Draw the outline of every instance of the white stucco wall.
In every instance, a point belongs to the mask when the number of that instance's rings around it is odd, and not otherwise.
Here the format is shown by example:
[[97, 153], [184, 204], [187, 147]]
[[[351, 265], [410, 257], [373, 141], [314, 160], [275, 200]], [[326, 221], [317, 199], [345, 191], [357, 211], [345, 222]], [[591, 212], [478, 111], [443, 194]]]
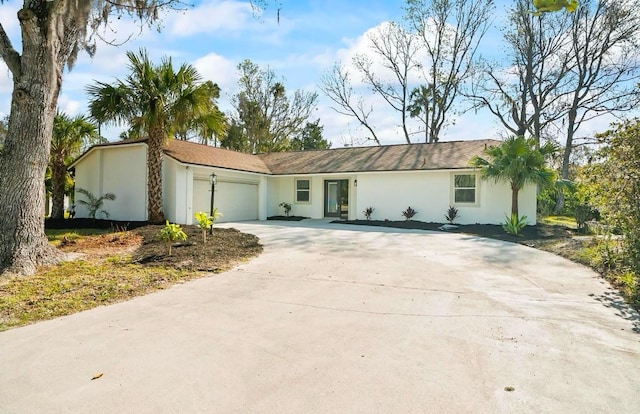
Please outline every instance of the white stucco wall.
[[[477, 178], [476, 183], [476, 203], [455, 203], [454, 198], [454, 174], [474, 173], [473, 169], [455, 171], [431, 171], [372, 173], [358, 174], [357, 197], [358, 212], [357, 217], [364, 220], [363, 210], [368, 207], [374, 207], [373, 219], [403, 220], [402, 211], [410, 206], [417, 211], [415, 220], [430, 222], [446, 222], [445, 215], [450, 205], [456, 207], [459, 212], [455, 222], [461, 224], [501, 224], [511, 209], [511, 191], [506, 183], [495, 183]], [[520, 215], [526, 215], [530, 224], [535, 224], [536, 216], [536, 189], [534, 185], [529, 185], [519, 194]]]
[[[349, 180], [349, 219], [355, 219], [357, 213], [356, 206], [356, 202], [357, 196], [355, 192], [354, 183], [355, 175], [351, 174], [347, 175], [343, 174], [326, 174], [322, 175], [277, 176], [267, 177], [267, 199], [266, 206], [267, 216], [284, 215], [284, 209], [278, 205], [283, 202], [291, 203], [292, 207], [290, 215], [307, 217], [315, 219], [319, 219], [324, 217], [324, 185], [325, 180]], [[310, 202], [296, 202], [295, 193], [295, 183], [296, 179], [310, 179]]]
[[[83, 195], [77, 193], [77, 188], [83, 188], [91, 192], [94, 196], [99, 197], [109, 192], [116, 194], [116, 201], [105, 200], [102, 209], [109, 213], [112, 220], [122, 220], [141, 221], [146, 220], [146, 146], [142, 144], [127, 145], [95, 148], [75, 164], [76, 187], [75, 200], [84, 199]], [[76, 217], [88, 217], [86, 208], [76, 202]], [[105, 218], [103, 214], [98, 214], [96, 218]]]
[[[278, 205], [284, 202], [292, 204], [290, 215], [294, 215], [319, 219], [324, 216], [323, 203], [324, 191], [323, 187], [324, 183], [322, 177], [318, 176], [288, 176], [284, 177], [268, 177], [267, 216], [284, 215], [284, 209]], [[295, 181], [297, 178], [310, 180], [310, 201], [299, 203], [295, 201]]]
[[[473, 173], [473, 169], [454, 171], [433, 171], [362, 173], [348, 175], [321, 175], [274, 177], [268, 177], [267, 202], [267, 216], [282, 215], [285, 211], [278, 205], [282, 202], [292, 203], [291, 214], [314, 218], [324, 218], [324, 180], [329, 179], [348, 179], [350, 184], [349, 195], [349, 219], [364, 219], [363, 210], [368, 207], [374, 207], [373, 219], [403, 220], [402, 211], [410, 206], [418, 212], [414, 219], [420, 221], [444, 223], [446, 211], [451, 204], [459, 210], [459, 216], [455, 221], [460, 224], [471, 224], [478, 223], [499, 224], [503, 222], [511, 207], [511, 192], [509, 186], [503, 183], [498, 184], [478, 178], [476, 182], [476, 204], [454, 203], [454, 186], [453, 177], [455, 173]], [[520, 215], [526, 215], [530, 224], [535, 224], [536, 214], [536, 189], [534, 185], [528, 185], [519, 195]], [[311, 199], [309, 203], [295, 203], [295, 182], [296, 178], [311, 179]]]
[[169, 157], [165, 157], [163, 161], [163, 204], [165, 217], [171, 222], [183, 224], [191, 224], [191, 222], [187, 222], [187, 218], [193, 216], [193, 210], [191, 201], [193, 192], [193, 169], [188, 166], [182, 164]]

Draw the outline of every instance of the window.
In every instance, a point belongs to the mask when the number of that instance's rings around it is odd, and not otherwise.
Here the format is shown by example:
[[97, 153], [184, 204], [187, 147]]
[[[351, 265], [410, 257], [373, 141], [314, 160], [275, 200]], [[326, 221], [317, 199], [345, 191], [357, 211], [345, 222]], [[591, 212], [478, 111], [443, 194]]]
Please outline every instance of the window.
[[454, 203], [476, 203], [476, 174], [455, 174], [454, 177]]
[[295, 181], [296, 198], [295, 198], [297, 203], [310, 203], [310, 180], [306, 179], [300, 179]]

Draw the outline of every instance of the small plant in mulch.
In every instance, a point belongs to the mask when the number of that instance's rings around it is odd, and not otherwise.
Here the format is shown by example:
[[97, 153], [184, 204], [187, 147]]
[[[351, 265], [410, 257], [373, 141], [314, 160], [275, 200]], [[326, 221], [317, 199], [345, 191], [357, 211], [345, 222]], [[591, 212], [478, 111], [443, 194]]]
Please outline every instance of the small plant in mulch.
[[214, 208], [211, 216], [205, 212], [197, 212], [194, 216], [197, 222], [197, 226], [202, 230], [203, 243], [206, 243], [206, 236], [207, 230], [212, 231], [213, 226], [215, 222], [218, 218], [222, 216], [222, 215], [217, 208]]
[[194, 216], [197, 222], [197, 226], [202, 230], [202, 235], [203, 243], [206, 243], [206, 234], [207, 232], [213, 224], [213, 219], [210, 215], [205, 212], [197, 212]]
[[508, 233], [516, 236], [520, 234], [522, 230], [527, 224], [527, 216], [523, 216], [519, 217], [515, 214], [510, 215], [512, 216], [505, 216], [505, 221], [502, 225], [502, 228]]
[[450, 223], [448, 224], [453, 224], [454, 220], [458, 217], [459, 217], [459, 213], [458, 209], [453, 206], [449, 206], [449, 207], [446, 214], [445, 215], [445, 219]]
[[283, 202], [279, 204], [279, 207], [282, 207], [284, 210], [286, 217], [289, 217], [290, 212], [292, 208], [292, 205], [289, 203]]
[[411, 220], [417, 213], [417, 211], [413, 209], [413, 208], [409, 206], [407, 209], [402, 212], [402, 216], [405, 217], [405, 220]]
[[375, 209], [372, 207], [368, 207], [363, 211], [364, 217], [365, 215], [366, 220], [371, 220], [372, 215]]
[[158, 235], [159, 239], [168, 243], [168, 255], [171, 256], [172, 252], [172, 243], [179, 240], [184, 242], [187, 238], [187, 235], [178, 224], [171, 224], [167, 219], [165, 227], [161, 229]]

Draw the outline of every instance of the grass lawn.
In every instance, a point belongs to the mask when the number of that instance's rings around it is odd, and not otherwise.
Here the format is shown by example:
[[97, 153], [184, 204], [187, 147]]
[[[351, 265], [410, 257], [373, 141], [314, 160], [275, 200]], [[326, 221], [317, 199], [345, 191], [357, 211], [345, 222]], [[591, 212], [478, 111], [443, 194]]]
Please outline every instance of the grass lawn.
[[131, 255], [122, 255], [100, 260], [77, 260], [66, 262], [56, 266], [42, 268], [36, 275], [29, 277], [14, 278], [0, 285], [0, 331], [10, 328], [74, 313], [103, 305], [121, 301], [172, 285], [177, 282], [192, 279], [198, 275], [193, 272], [162, 267], [148, 267], [131, 263]]
[[210, 275], [227, 269], [242, 261], [259, 254], [263, 249], [255, 236], [242, 233], [232, 229], [216, 229], [209, 243], [201, 243], [199, 228], [185, 228], [193, 242], [174, 248], [175, 254], [169, 258], [165, 253], [167, 245], [156, 238], [160, 226], [147, 227], [125, 232], [114, 232], [99, 229], [47, 230], [47, 235], [51, 244], [69, 254], [71, 260], [55, 266], [41, 267], [34, 276], [0, 279], [0, 331], [44, 320], [71, 314], [96, 307], [126, 300], [193, 279]]
[[45, 233], [48, 239], [51, 244], [58, 245], [61, 241], [66, 240], [77, 240], [84, 236], [91, 236], [103, 234], [111, 232], [110, 230], [104, 229], [47, 229]]
[[572, 229], [577, 229], [577, 224], [575, 218], [571, 216], [547, 216], [540, 218], [540, 222], [544, 224], [562, 226]]

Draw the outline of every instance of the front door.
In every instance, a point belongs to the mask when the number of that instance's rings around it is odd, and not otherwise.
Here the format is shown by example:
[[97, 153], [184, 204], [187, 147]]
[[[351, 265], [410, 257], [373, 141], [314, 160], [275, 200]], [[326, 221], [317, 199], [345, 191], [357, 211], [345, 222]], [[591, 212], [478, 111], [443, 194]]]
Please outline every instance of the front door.
[[348, 218], [348, 204], [349, 180], [325, 180], [325, 206], [324, 211], [325, 217], [335, 217]]

